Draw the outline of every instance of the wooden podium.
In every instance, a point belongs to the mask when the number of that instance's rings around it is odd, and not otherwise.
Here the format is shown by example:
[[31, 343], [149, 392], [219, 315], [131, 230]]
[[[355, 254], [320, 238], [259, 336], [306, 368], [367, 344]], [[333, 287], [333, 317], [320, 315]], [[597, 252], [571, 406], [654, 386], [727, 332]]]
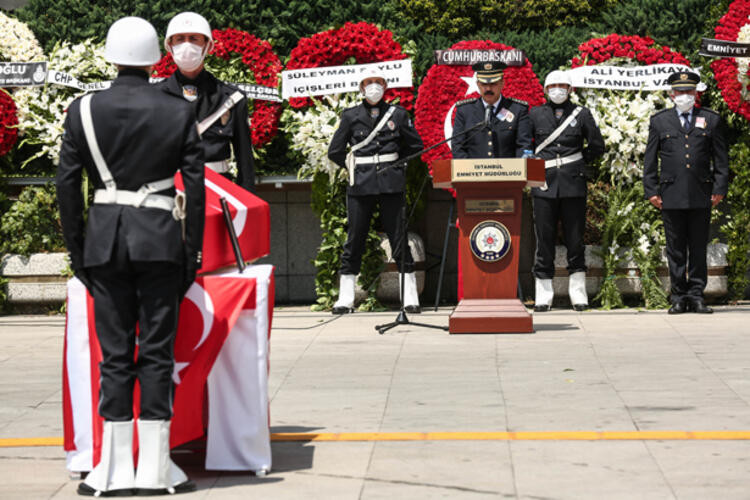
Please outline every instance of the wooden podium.
[[492, 159], [468, 159], [438, 160], [432, 163], [434, 188], [455, 188], [459, 226], [458, 253], [463, 279], [464, 296], [451, 315], [449, 321], [449, 333], [529, 333], [533, 331], [532, 317], [517, 297], [521, 223], [522, 191], [525, 186], [538, 187], [545, 183], [545, 166], [543, 160], [514, 158]]

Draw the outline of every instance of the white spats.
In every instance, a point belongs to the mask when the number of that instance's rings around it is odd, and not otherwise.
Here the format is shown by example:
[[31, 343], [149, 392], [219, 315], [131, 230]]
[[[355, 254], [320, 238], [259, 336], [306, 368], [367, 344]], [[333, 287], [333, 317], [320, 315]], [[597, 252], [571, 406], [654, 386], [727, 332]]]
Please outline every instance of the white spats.
[[173, 493], [174, 487], [188, 481], [186, 474], [171, 460], [169, 443], [170, 431], [170, 420], [138, 420], [139, 452], [137, 472], [135, 478], [135, 486], [140, 490], [159, 490], [166, 489], [169, 493]]
[[554, 296], [552, 281], [552, 279], [545, 279], [535, 278], [535, 307], [543, 306], [548, 308], [551, 307]]
[[125, 490], [134, 488], [133, 443], [133, 420], [123, 422], [105, 421], [103, 425], [101, 456], [99, 463], [87, 476], [84, 483], [98, 492], [104, 493], [116, 490]]
[[569, 279], [569, 297], [573, 306], [588, 306], [588, 298], [586, 290], [586, 273], [581, 271], [570, 274]]
[[340, 276], [339, 295], [338, 299], [333, 307], [333, 314], [344, 314], [353, 310], [355, 294], [355, 287], [356, 275], [350, 274], [343, 274]]

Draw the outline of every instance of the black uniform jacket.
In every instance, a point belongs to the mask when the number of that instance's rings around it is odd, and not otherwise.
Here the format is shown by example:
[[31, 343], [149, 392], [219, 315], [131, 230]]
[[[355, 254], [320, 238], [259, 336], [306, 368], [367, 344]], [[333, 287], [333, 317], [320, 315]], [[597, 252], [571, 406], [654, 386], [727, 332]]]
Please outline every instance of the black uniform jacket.
[[[345, 160], [349, 145], [353, 146], [367, 138], [391, 105], [382, 100], [374, 106], [365, 101], [361, 104], [347, 109], [342, 113], [341, 122], [332, 139], [328, 151], [328, 158], [341, 167], [346, 168]], [[423, 143], [406, 110], [398, 105], [393, 105], [395, 109], [388, 121], [371, 142], [353, 153], [358, 157], [398, 153], [400, 158], [413, 154], [422, 149]], [[405, 191], [405, 167], [388, 168], [395, 162], [382, 162], [378, 164], [358, 164], [355, 169], [355, 186], [348, 186], [347, 193], [351, 195], [369, 195], [385, 193], [397, 193]], [[370, 111], [375, 106], [378, 110], [378, 116], [373, 118]]]
[[693, 111], [691, 127], [686, 131], [682, 126], [675, 108], [669, 108], [655, 114], [651, 118], [645, 158], [643, 182], [646, 200], [655, 195], [661, 195], [664, 209], [690, 209], [711, 207], [711, 194], [726, 195], [728, 187], [728, 158], [724, 127], [721, 117], [713, 110], [695, 107]]
[[[206, 162], [229, 160], [231, 153], [230, 144], [233, 149], [238, 171], [237, 183], [245, 189], [254, 192], [255, 179], [253, 153], [248, 118], [248, 100], [244, 98], [230, 109], [228, 117], [217, 120], [202, 134], [201, 141]], [[198, 90], [198, 99], [193, 102], [197, 121], [200, 122], [215, 111], [238, 89], [219, 80], [206, 70], [202, 71], [195, 80], [189, 80], [177, 70], [167, 79], [156, 84], [165, 92], [184, 99], [182, 85], [188, 83], [196, 86]]]
[[[528, 114], [528, 105], [523, 101], [503, 96], [497, 108], [498, 112], [496, 116], [491, 118], [489, 127], [485, 127], [471, 132], [452, 141], [452, 152], [453, 158], [506, 158], [521, 157], [524, 150], [531, 150], [532, 134]], [[460, 101], [457, 105], [453, 131], [454, 136], [472, 127], [476, 124], [485, 121], [485, 107], [481, 97], [464, 101]]]
[[[116, 237], [125, 238], [131, 261], [163, 261], [181, 263], [187, 258], [199, 263], [202, 244], [204, 220], [204, 165], [192, 108], [187, 101], [168, 96], [150, 84], [146, 73], [140, 70], [126, 69], [120, 72], [110, 89], [95, 94], [91, 101], [92, 117], [97, 143], [119, 190], [137, 191], [143, 184], [174, 176], [178, 170], [182, 172], [187, 200], [186, 240], [183, 244], [180, 224], [168, 210], [108, 204], [91, 204], [84, 232], [84, 206], [81, 189], [82, 172], [85, 168], [94, 189], [105, 188], [91, 156], [81, 123], [80, 100], [74, 101], [68, 109], [56, 182], [58, 201], [64, 237], [74, 270], [109, 263]], [[176, 190], [172, 188], [157, 193], [173, 197]]]
[[[586, 165], [591, 165], [604, 153], [604, 142], [600, 131], [589, 110], [583, 107], [578, 115], [562, 132], [557, 138], [538, 153], [538, 157], [547, 160], [569, 156], [578, 153], [582, 153], [583, 159], [557, 167], [546, 169], [547, 190], [532, 188], [533, 196], [552, 198], [584, 197], [586, 193]], [[549, 103], [530, 109], [529, 113], [534, 136], [535, 148], [547, 139], [577, 107], [568, 100], [560, 105]], [[562, 109], [561, 119], [556, 118], [556, 109]]]

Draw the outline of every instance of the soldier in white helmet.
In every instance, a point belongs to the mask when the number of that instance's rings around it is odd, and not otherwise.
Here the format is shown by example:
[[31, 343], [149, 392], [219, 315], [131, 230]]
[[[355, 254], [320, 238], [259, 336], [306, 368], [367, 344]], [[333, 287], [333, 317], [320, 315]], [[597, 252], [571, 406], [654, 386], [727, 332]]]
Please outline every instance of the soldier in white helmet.
[[551, 307], [554, 295], [552, 285], [558, 221], [562, 223], [564, 242], [566, 246], [569, 277], [569, 296], [574, 309], [580, 311], [588, 308], [585, 278], [586, 269], [583, 237], [585, 227], [587, 186], [586, 167], [596, 161], [604, 153], [604, 142], [598, 126], [587, 108], [574, 105], [569, 99], [572, 87], [569, 75], [562, 71], [553, 71], [547, 75], [544, 86], [548, 99], [546, 104], [530, 109], [529, 114], [533, 130], [535, 153], [538, 157], [545, 160], [546, 174], [546, 184], [541, 188], [532, 188], [535, 233], [537, 244], [533, 273], [535, 277], [535, 312], [548, 311]]
[[405, 166], [391, 167], [397, 160], [422, 150], [422, 142], [406, 110], [400, 106], [384, 102], [383, 97], [388, 84], [382, 73], [376, 70], [370, 70], [362, 76], [359, 89], [364, 98], [362, 103], [343, 111], [340, 124], [329, 145], [328, 156], [333, 162], [348, 170], [350, 182], [347, 191], [348, 234], [344, 249], [340, 271], [339, 297], [333, 308], [333, 314], [343, 314], [353, 311], [356, 276], [359, 272], [371, 219], [377, 203], [380, 210], [381, 221], [387, 235], [399, 270], [403, 257], [404, 283], [404, 307], [407, 312], [420, 312], [413, 258], [407, 246], [406, 256], [402, 256], [401, 236], [406, 234], [400, 229], [401, 213], [406, 185]]
[[[150, 68], [161, 59], [157, 34], [153, 26], [142, 18], [128, 17], [116, 21], [109, 29], [105, 50], [105, 60], [118, 66], [118, 75], [110, 89], [75, 100], [68, 109], [56, 182], [63, 233], [74, 273], [93, 295], [96, 331], [102, 354], [98, 412], [104, 420], [100, 460], [77, 489], [84, 496], [121, 496], [188, 491], [196, 487], [168, 456], [173, 389], [173, 347], [177, 324], [179, 304], [200, 266], [204, 218], [204, 164], [192, 107], [185, 100], [169, 96], [149, 84]], [[140, 386], [140, 412], [138, 422], [139, 453], [136, 471], [133, 462], [133, 390], [136, 379]], [[84, 202], [80, 185], [84, 169], [96, 190], [84, 225]], [[186, 195], [177, 202], [173, 176], [181, 171]]]
[[[184, 98], [193, 104], [201, 130], [201, 136], [206, 166], [217, 172], [229, 177], [229, 161], [233, 154], [237, 167], [237, 184], [254, 193], [255, 177], [251, 138], [248, 117], [248, 105], [246, 97], [238, 89], [219, 80], [204, 68], [204, 59], [213, 47], [212, 31], [209, 24], [203, 16], [193, 12], [182, 12], [171, 19], [168, 25], [164, 43], [165, 49], [171, 54], [178, 69], [172, 76], [157, 85], [166, 93]], [[215, 114], [223, 105], [229, 106], [228, 112]]]

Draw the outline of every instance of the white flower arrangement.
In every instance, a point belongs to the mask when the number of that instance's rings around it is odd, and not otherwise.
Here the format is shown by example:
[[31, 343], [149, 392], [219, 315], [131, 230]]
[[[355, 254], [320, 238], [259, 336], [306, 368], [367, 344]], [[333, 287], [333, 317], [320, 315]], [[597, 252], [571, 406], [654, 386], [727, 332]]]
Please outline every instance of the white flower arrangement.
[[[750, 58], [744, 57], [746, 58], [737, 58], [738, 72], [738, 79], [741, 84], [741, 95], [743, 100], [750, 101], [750, 89], [748, 88], [750, 85], [750, 75], [748, 75], [748, 71], [750, 68]], [[737, 42], [742, 43], [750, 43], [750, 16], [748, 16], [748, 23], [741, 28], [738, 34]]]
[[35, 36], [26, 24], [1, 12], [0, 13], [0, 61], [9, 62], [25, 62], [40, 61], [44, 60], [44, 55], [41, 47]]
[[[57, 165], [61, 146], [65, 112], [72, 101], [86, 92], [62, 86], [48, 84], [41, 87], [33, 87], [21, 88], [13, 94], [18, 108], [19, 129], [23, 139], [22, 144], [32, 144], [41, 146], [41, 150], [26, 160], [21, 166], [40, 156], [46, 155]], [[104, 60], [104, 44], [88, 40], [72, 46], [68, 42], [57, 43], [49, 56], [49, 69], [68, 73], [84, 83], [110, 80], [117, 76], [116, 68]]]
[[606, 148], [602, 160], [604, 166], [609, 169], [613, 183], [631, 183], [641, 180], [643, 173], [643, 165], [651, 115], [667, 106], [671, 102], [666, 91], [643, 92], [631, 91], [617, 91], [597, 89], [582, 89], [571, 96], [571, 102], [587, 107], [591, 112], [602, 133]]
[[339, 126], [341, 114], [345, 109], [358, 104], [361, 98], [359, 93], [350, 93], [324, 96], [320, 100], [313, 99], [315, 106], [303, 110], [297, 111], [290, 109], [285, 110], [282, 115], [282, 128], [291, 135], [291, 148], [301, 153], [304, 158], [304, 163], [298, 172], [298, 178], [310, 178], [319, 172], [328, 173], [330, 182], [334, 182], [338, 175], [342, 180], [346, 175], [345, 171], [328, 159], [327, 150], [334, 133]]

